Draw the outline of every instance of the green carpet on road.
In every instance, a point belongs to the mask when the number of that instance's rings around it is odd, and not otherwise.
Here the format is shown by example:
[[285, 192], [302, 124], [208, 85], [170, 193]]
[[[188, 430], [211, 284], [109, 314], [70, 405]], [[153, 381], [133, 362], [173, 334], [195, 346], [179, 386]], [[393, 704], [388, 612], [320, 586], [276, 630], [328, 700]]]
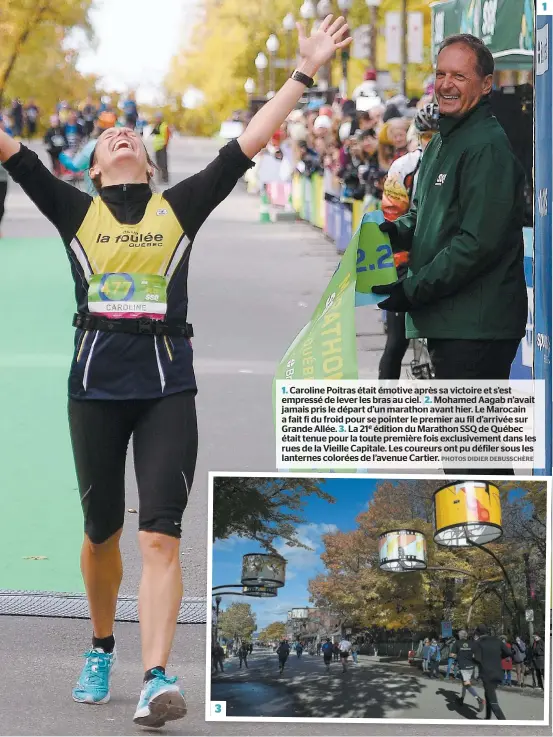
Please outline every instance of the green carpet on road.
[[84, 591], [79, 568], [79, 555], [83, 527], [67, 421], [67, 379], [73, 344], [72, 316], [75, 310], [74, 289], [68, 260], [61, 240], [54, 238], [43, 239], [1, 239], [0, 246], [3, 260], [2, 299], [4, 317], [0, 358], [0, 405], [3, 419], [0, 429], [1, 466], [0, 563], [0, 590], [21, 590], [67, 592], [75, 593]]

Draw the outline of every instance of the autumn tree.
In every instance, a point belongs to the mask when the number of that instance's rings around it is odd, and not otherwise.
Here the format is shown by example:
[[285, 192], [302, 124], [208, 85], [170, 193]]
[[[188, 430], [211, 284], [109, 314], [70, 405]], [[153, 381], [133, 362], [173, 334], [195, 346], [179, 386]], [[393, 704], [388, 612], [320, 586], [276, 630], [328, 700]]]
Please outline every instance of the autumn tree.
[[273, 622], [259, 632], [258, 639], [262, 642], [271, 642], [280, 641], [286, 637], [286, 624], [283, 622]]
[[[362, 627], [378, 626], [393, 629], [408, 628], [417, 630], [425, 627], [438, 632], [440, 620], [449, 619], [458, 627], [477, 620], [499, 623], [505, 613], [515, 627], [521, 608], [520, 588], [516, 585], [523, 569], [523, 559], [529, 544], [516, 538], [496, 542], [486, 546], [503, 565], [514, 588], [514, 598], [497, 562], [486, 552], [477, 548], [450, 548], [439, 546], [434, 542], [433, 495], [437, 485], [435, 481], [401, 480], [387, 480], [379, 483], [367, 511], [357, 517], [357, 529], [350, 532], [331, 533], [324, 536], [325, 552], [321, 555], [327, 571], [310, 581], [309, 588], [314, 605], [332, 609], [350, 622]], [[405, 573], [388, 573], [379, 569], [378, 538], [381, 533], [394, 529], [409, 529], [421, 532], [426, 537], [428, 570]], [[533, 500], [541, 510], [543, 492], [529, 482], [522, 491], [526, 520], [531, 519], [534, 512]], [[501, 490], [505, 515], [509, 516], [512, 503], [508, 498], [508, 488]]]
[[233, 603], [225, 610], [220, 612], [218, 620], [218, 631], [225, 640], [232, 640], [236, 642], [241, 642], [250, 639], [256, 628], [256, 621], [250, 605], [245, 603]]
[[214, 479], [213, 516], [213, 536], [214, 540], [227, 538], [234, 535], [255, 540], [270, 552], [276, 552], [273, 543], [276, 538], [282, 538], [289, 546], [308, 547], [297, 538], [297, 525], [307, 522], [303, 514], [308, 497], [315, 496], [331, 503], [335, 501], [333, 497], [322, 489], [321, 481], [317, 479], [295, 478], [219, 477]]
[[[69, 31], [77, 27], [83, 29], [92, 40], [92, 31], [88, 19], [88, 12], [94, 0], [0, 0], [0, 27], [2, 31], [2, 44], [0, 48], [0, 108], [3, 103], [8, 84], [14, 72], [22, 59], [28, 59], [33, 56], [45, 66], [44, 62], [56, 56], [59, 62], [60, 57], [64, 59], [67, 53], [63, 49], [63, 43]], [[57, 84], [63, 76], [59, 67], [55, 79]]]
[[[204, 92], [205, 102], [196, 110], [183, 112], [183, 124], [200, 128], [203, 135], [215, 133], [219, 124], [235, 110], [245, 108], [248, 103], [243, 84], [249, 76], [258, 82], [258, 75], [254, 61], [260, 51], [267, 53], [265, 44], [269, 34], [276, 33], [281, 43], [276, 58], [278, 65], [275, 72], [277, 90], [283, 84], [289, 73], [286, 63], [287, 58], [294, 66], [297, 52], [297, 35], [294, 31], [289, 37], [282, 30], [282, 18], [291, 11], [296, 19], [301, 19], [299, 10], [304, 0], [273, 0], [269, 2], [254, 0], [203, 0], [197, 22], [191, 33], [173, 59], [165, 83], [168, 95], [181, 97], [187, 87], [192, 86]], [[424, 80], [432, 72], [431, 53], [431, 13], [428, 0], [411, 0], [409, 10], [422, 12], [424, 21], [423, 64], [408, 64], [407, 73], [408, 94], [421, 94]], [[401, 72], [400, 65], [389, 65], [386, 61], [386, 39], [384, 31], [384, 21], [386, 12], [400, 10], [400, 0], [382, 0], [377, 12], [379, 32], [377, 36], [378, 68], [389, 70], [395, 83], [399, 81]], [[348, 19], [352, 29], [370, 23], [370, 17], [365, 0], [353, 0]], [[348, 67], [349, 94], [361, 82], [368, 60], [351, 58]], [[331, 81], [335, 86], [341, 77], [341, 58], [337, 54], [332, 63]], [[269, 91], [269, 80], [266, 76], [264, 91]], [[390, 95], [398, 91], [390, 88]]]

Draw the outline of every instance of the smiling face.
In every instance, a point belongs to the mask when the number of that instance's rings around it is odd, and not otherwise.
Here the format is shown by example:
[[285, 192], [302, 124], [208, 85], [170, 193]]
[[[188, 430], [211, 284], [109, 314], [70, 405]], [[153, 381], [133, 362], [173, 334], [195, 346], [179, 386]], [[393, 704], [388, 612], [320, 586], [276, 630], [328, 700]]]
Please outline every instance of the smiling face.
[[124, 172], [126, 183], [148, 183], [148, 173], [152, 175], [148, 161], [146, 150], [140, 137], [129, 128], [110, 128], [99, 137], [94, 154], [94, 164], [91, 170], [91, 177], [101, 176], [104, 187], [110, 182], [120, 183], [118, 174]]
[[455, 117], [460, 117], [466, 114], [478, 104], [481, 98], [491, 92], [493, 79], [493, 75], [480, 76], [477, 67], [477, 54], [470, 48], [460, 43], [445, 47], [439, 54], [437, 62], [435, 91], [439, 107], [440, 114]]
[[409, 126], [409, 122], [402, 119], [392, 119], [389, 123], [388, 132], [390, 140], [395, 149], [404, 149], [407, 145], [407, 131]]

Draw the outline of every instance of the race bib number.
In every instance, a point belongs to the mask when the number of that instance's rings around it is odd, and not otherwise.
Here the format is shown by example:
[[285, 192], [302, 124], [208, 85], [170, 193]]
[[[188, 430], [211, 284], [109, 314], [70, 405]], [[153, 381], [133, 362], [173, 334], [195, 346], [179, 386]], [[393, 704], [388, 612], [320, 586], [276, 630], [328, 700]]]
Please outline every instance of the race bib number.
[[63, 148], [65, 145], [65, 140], [63, 136], [59, 135], [54, 135], [51, 140], [53, 145], [58, 148]]
[[161, 320], [165, 317], [167, 309], [167, 285], [165, 277], [157, 275], [121, 273], [94, 274], [89, 282], [88, 299], [89, 312], [106, 318], [119, 319], [124, 318], [133, 319], [144, 317]]

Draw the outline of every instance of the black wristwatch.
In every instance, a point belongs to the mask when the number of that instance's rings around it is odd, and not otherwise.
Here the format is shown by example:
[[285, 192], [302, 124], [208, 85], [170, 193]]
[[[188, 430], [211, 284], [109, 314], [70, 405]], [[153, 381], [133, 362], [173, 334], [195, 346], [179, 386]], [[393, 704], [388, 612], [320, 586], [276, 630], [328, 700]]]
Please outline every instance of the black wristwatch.
[[307, 87], [310, 88], [314, 86], [314, 79], [303, 73], [297, 70], [295, 70], [290, 78], [303, 84]]

